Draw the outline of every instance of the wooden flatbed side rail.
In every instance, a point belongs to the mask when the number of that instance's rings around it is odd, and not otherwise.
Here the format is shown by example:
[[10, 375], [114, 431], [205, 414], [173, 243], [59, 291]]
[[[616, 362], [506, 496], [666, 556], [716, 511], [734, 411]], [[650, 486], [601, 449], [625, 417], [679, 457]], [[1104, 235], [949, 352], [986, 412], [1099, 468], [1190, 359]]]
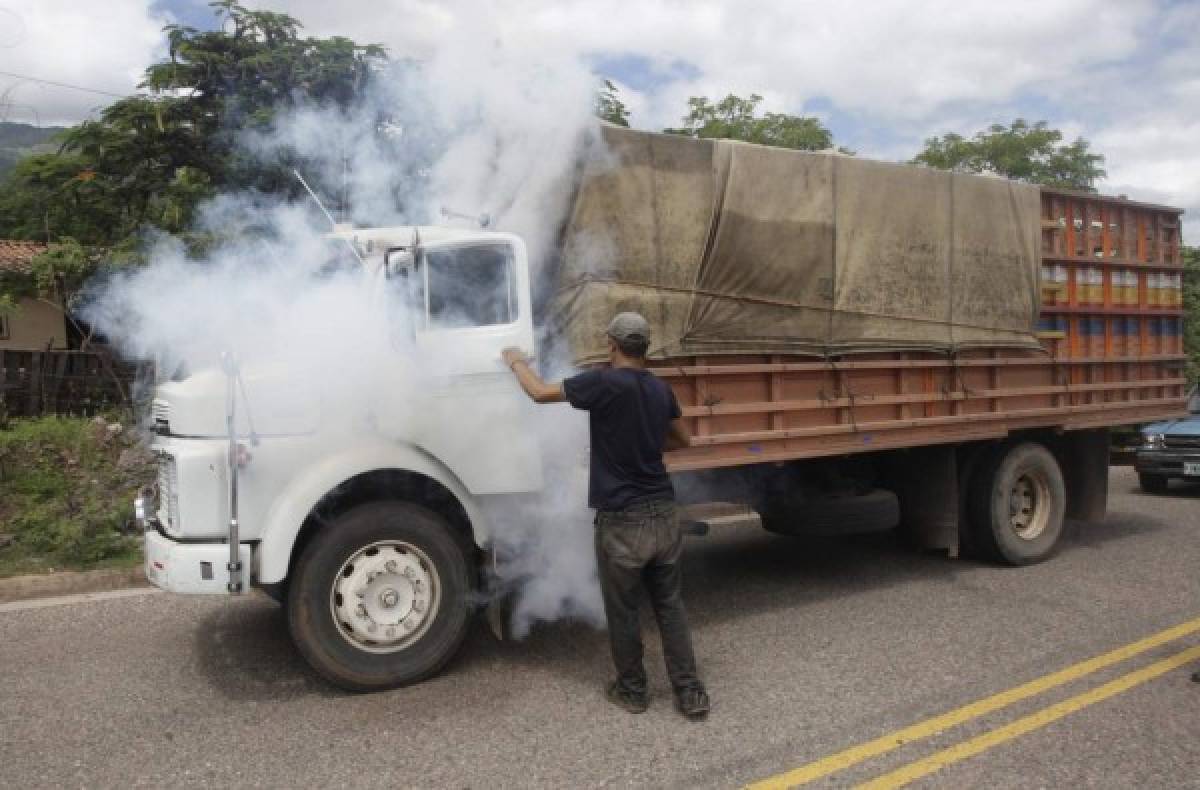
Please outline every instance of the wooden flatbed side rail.
[[885, 352], [829, 362], [796, 355], [676, 358], [651, 368], [675, 389], [694, 438], [691, 448], [668, 455], [668, 465], [674, 471], [853, 454], [880, 450], [1001, 438], [1017, 430], [1067, 431], [1151, 421], [1178, 415], [1186, 406], [1186, 381], [1181, 374], [1185, 358], [1178, 354], [1058, 357], [1042, 353], [998, 350], [972, 350], [959, 356]]
[[748, 464], [772, 463], [920, 446], [1000, 439], [1015, 430], [1050, 427], [1059, 430], [1078, 430], [1169, 418], [1179, 414], [1180, 402], [1167, 401], [1165, 406], [1155, 407], [1147, 402], [1124, 404], [1127, 408], [1067, 415], [1059, 426], [1047, 426], [1047, 417], [1039, 415], [1016, 418], [1011, 414], [1004, 420], [967, 421], [949, 425], [867, 432], [846, 425], [838, 432], [823, 431], [818, 435], [772, 442], [758, 442], [719, 446], [699, 447], [668, 453], [666, 457], [667, 469], [672, 472], [692, 471]]
[[[1187, 358], [1182, 355], [1146, 355], [1114, 357], [1053, 357], [1045, 356], [978, 358], [962, 358], [952, 361], [945, 358], [913, 359], [894, 359], [851, 361], [839, 360], [835, 364], [838, 371], [869, 370], [960, 368], [983, 367], [1105, 365], [1162, 362], [1183, 364]], [[814, 362], [746, 363], [718, 365], [662, 365], [652, 362], [650, 370], [661, 377], [668, 378], [720, 375], [740, 375], [758, 373], [825, 372], [832, 370], [829, 362], [818, 361]]]
[[[1074, 393], [1118, 392], [1159, 387], [1184, 387], [1188, 381], [1183, 378], [1104, 382], [1088, 384], [1069, 384], [1001, 389], [984, 389], [967, 392], [959, 390], [918, 394], [890, 395], [858, 394], [855, 398], [841, 397], [823, 399], [766, 401], [753, 403], [723, 403], [682, 407], [683, 417], [697, 417], [740, 414], [790, 412], [859, 406], [871, 406], [999, 399], [1045, 395], [1068, 395]], [[1122, 406], [1143, 401], [1118, 401]], [[996, 414], [1012, 413], [1000, 411]], [[1067, 407], [1057, 407], [1062, 411]]]
[[[995, 420], [999, 421], [1062, 416], [1065, 423], [1070, 416], [1115, 410], [1135, 408], [1173, 413], [1171, 407], [1183, 407], [1186, 403], [1186, 397], [1131, 401], [1121, 401], [1073, 406], [1066, 406], [961, 415], [952, 415], [825, 425], [812, 427], [723, 434], [692, 438], [694, 447], [822, 436], [843, 433], [876, 433], [905, 428], [918, 428]], [[1056, 427], [1056, 422], [1052, 420], [1046, 427]]]

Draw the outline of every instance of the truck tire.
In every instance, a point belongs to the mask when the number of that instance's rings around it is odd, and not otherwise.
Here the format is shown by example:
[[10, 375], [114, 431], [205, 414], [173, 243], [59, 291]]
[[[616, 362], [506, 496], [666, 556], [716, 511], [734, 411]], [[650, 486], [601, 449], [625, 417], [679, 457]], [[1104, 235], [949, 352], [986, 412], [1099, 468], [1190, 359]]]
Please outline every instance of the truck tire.
[[891, 490], [873, 489], [859, 495], [815, 497], [787, 508], [774, 509], [762, 515], [762, 524], [766, 530], [777, 534], [801, 536], [832, 536], [884, 531], [894, 528], [900, 521], [900, 510], [898, 498]]
[[314, 536], [294, 567], [287, 597], [288, 623], [292, 638], [305, 659], [323, 677], [343, 689], [360, 693], [415, 683], [438, 672], [457, 652], [466, 634], [470, 617], [470, 562], [465, 548], [440, 516], [420, 506], [397, 501], [368, 503], [350, 510]]
[[968, 512], [973, 548], [988, 560], [1016, 566], [1040, 562], [1052, 554], [1062, 534], [1066, 501], [1065, 485], [1060, 467], [1053, 455], [1041, 444], [1027, 442], [1001, 447], [980, 461], [972, 478], [968, 493]]
[[1140, 486], [1146, 493], [1161, 494], [1167, 492], [1169, 485], [1169, 480], [1166, 476], [1151, 474], [1139, 473], [1138, 476]]

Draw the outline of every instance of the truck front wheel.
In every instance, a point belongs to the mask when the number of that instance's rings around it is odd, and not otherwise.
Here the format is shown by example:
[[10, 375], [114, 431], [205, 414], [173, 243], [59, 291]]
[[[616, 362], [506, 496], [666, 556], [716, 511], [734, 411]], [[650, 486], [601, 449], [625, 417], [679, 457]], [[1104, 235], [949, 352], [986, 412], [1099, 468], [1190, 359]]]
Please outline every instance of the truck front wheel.
[[1000, 448], [982, 462], [974, 474], [968, 496], [968, 506], [974, 545], [989, 559], [1013, 565], [1024, 565], [1042, 561], [1052, 554], [1062, 534], [1066, 502], [1065, 486], [1061, 470], [1054, 456], [1041, 444], [1028, 442]]
[[365, 504], [347, 512], [318, 533], [305, 548], [294, 569], [287, 598], [288, 623], [293, 640], [309, 664], [330, 682], [349, 691], [372, 691], [414, 683], [437, 673], [459, 649], [469, 625], [470, 564], [465, 550], [442, 518], [421, 506], [393, 501]]

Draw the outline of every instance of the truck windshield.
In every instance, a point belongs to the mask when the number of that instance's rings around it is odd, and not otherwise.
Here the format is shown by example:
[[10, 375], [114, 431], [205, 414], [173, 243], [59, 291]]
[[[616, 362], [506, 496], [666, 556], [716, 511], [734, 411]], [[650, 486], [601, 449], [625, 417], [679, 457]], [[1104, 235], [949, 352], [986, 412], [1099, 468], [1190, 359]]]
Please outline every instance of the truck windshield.
[[509, 324], [517, 318], [515, 281], [511, 246], [504, 244], [485, 244], [426, 251], [424, 258], [427, 317], [427, 329], [457, 328]]

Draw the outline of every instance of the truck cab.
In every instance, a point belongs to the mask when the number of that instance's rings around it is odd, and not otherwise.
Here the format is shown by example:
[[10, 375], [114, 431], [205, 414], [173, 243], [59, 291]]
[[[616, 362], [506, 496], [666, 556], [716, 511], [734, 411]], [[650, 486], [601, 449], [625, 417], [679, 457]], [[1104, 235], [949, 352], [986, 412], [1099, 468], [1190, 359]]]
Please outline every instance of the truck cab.
[[146, 576], [170, 592], [222, 594], [254, 585], [284, 602], [291, 632], [302, 653], [321, 674], [346, 689], [367, 690], [413, 682], [437, 671], [461, 643], [480, 574], [480, 559], [489, 542], [488, 500], [537, 491], [542, 485], [541, 460], [531, 432], [522, 428], [529, 404], [499, 357], [507, 346], [534, 349], [529, 263], [522, 240], [506, 233], [429, 227], [367, 229], [340, 229], [330, 236], [359, 262], [364, 310], [377, 317], [387, 345], [368, 385], [328, 398], [329, 387], [294, 379], [295, 372], [266, 361], [225, 357], [221, 363], [159, 384], [153, 403], [154, 450], [160, 463], [157, 484], [135, 504], [146, 531]]

